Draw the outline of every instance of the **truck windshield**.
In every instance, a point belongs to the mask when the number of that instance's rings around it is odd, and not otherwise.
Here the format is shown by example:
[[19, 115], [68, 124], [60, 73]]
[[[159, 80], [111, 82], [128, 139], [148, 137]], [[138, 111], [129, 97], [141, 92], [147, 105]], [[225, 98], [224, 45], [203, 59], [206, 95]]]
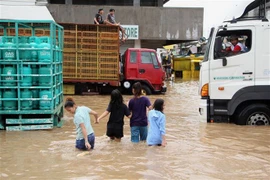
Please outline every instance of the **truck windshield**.
[[158, 69], [159, 68], [159, 64], [157, 58], [156, 59], [156, 55], [153, 51], [151, 54], [153, 62], [154, 68]]
[[211, 31], [209, 36], [208, 41], [206, 48], [205, 55], [204, 56], [204, 60], [202, 61], [208, 61], [210, 48], [211, 47], [211, 43], [213, 36], [215, 28], [211, 28]]

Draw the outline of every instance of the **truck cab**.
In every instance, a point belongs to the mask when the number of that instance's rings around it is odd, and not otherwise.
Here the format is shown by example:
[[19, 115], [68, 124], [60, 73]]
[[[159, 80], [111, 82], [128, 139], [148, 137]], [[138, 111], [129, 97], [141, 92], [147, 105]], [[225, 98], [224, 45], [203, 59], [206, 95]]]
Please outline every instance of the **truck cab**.
[[156, 92], [166, 92], [166, 87], [164, 82], [165, 78], [165, 73], [157, 57], [156, 51], [152, 49], [136, 48], [130, 48], [128, 49], [127, 49], [122, 58], [123, 63], [124, 67], [124, 74], [123, 87], [128, 90], [131, 90], [132, 85], [136, 82], [141, 82], [144, 93], [145, 94], [149, 95]]
[[[242, 16], [231, 21], [225, 22], [221, 26], [212, 28], [208, 41], [207, 49], [203, 60], [201, 64], [200, 75], [200, 89], [201, 101], [199, 111], [201, 118], [206, 122], [234, 122], [239, 125], [270, 125], [270, 24], [267, 18], [267, 11], [270, 1], [256, 0], [249, 5]], [[234, 51], [232, 42], [232, 37], [237, 37], [238, 44], [242, 47], [240, 51]], [[257, 12], [259, 15], [250, 17], [251, 12]]]

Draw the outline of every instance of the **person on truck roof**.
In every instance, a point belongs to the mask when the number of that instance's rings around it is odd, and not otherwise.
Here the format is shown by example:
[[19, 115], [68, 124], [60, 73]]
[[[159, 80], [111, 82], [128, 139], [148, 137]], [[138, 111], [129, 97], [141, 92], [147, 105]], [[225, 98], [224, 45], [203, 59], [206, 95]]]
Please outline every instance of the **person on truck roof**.
[[104, 10], [103, 9], [99, 9], [97, 14], [95, 16], [94, 20], [94, 24], [100, 25], [98, 24], [104, 24], [103, 17], [102, 16], [104, 12]]
[[124, 38], [126, 37], [125, 36], [127, 37], [127, 35], [124, 28], [119, 24], [121, 23], [116, 23], [115, 16], [115, 9], [110, 9], [108, 15], [107, 14], [106, 24], [117, 26], [119, 26], [120, 30], [121, 34], [122, 32], [122, 36], [121, 40], [124, 41], [128, 38]]
[[245, 46], [241, 43], [239, 42], [238, 37], [239, 36], [233, 35], [230, 37], [231, 46], [227, 48], [227, 51], [238, 52], [246, 52], [246, 50]]

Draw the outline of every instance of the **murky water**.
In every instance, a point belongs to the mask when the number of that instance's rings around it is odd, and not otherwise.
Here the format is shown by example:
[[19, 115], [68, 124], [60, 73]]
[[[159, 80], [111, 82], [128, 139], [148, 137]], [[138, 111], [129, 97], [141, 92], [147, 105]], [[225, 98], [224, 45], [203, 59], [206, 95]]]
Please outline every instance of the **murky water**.
[[[166, 103], [167, 131], [167, 136], [168, 146], [164, 148], [162, 147], [149, 147], [142, 143], [133, 145], [130, 141], [129, 123], [126, 119], [125, 132], [125, 136], [121, 143], [110, 142], [105, 135], [106, 131], [106, 117], [99, 125], [93, 124], [96, 136], [96, 143], [95, 150], [88, 154], [82, 155], [81, 152], [74, 148], [75, 139], [74, 126], [70, 114], [65, 113], [65, 122], [62, 128], [47, 131], [13, 132], [0, 131], [0, 179], [121, 179], [199, 179], [270, 179], [270, 138], [269, 127], [244, 127], [231, 124], [209, 124], [201, 123], [197, 113], [199, 100], [198, 93], [198, 81], [179, 81], [173, 85], [168, 83], [169, 90], [166, 95], [150, 96], [152, 102], [157, 98], [163, 97]], [[88, 106], [100, 114], [105, 110], [109, 101], [109, 96], [75, 96], [76, 104]], [[125, 96], [126, 102], [132, 96]]]

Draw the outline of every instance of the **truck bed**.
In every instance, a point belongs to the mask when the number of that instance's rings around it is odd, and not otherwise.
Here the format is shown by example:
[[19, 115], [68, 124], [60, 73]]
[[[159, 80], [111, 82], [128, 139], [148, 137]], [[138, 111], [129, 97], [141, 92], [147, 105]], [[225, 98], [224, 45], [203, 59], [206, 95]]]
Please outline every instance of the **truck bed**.
[[64, 28], [64, 34], [63, 73], [63, 77], [64, 83], [79, 82], [114, 82], [119, 81], [119, 28], [114, 26], [99, 25], [73, 24], [61, 24]]

